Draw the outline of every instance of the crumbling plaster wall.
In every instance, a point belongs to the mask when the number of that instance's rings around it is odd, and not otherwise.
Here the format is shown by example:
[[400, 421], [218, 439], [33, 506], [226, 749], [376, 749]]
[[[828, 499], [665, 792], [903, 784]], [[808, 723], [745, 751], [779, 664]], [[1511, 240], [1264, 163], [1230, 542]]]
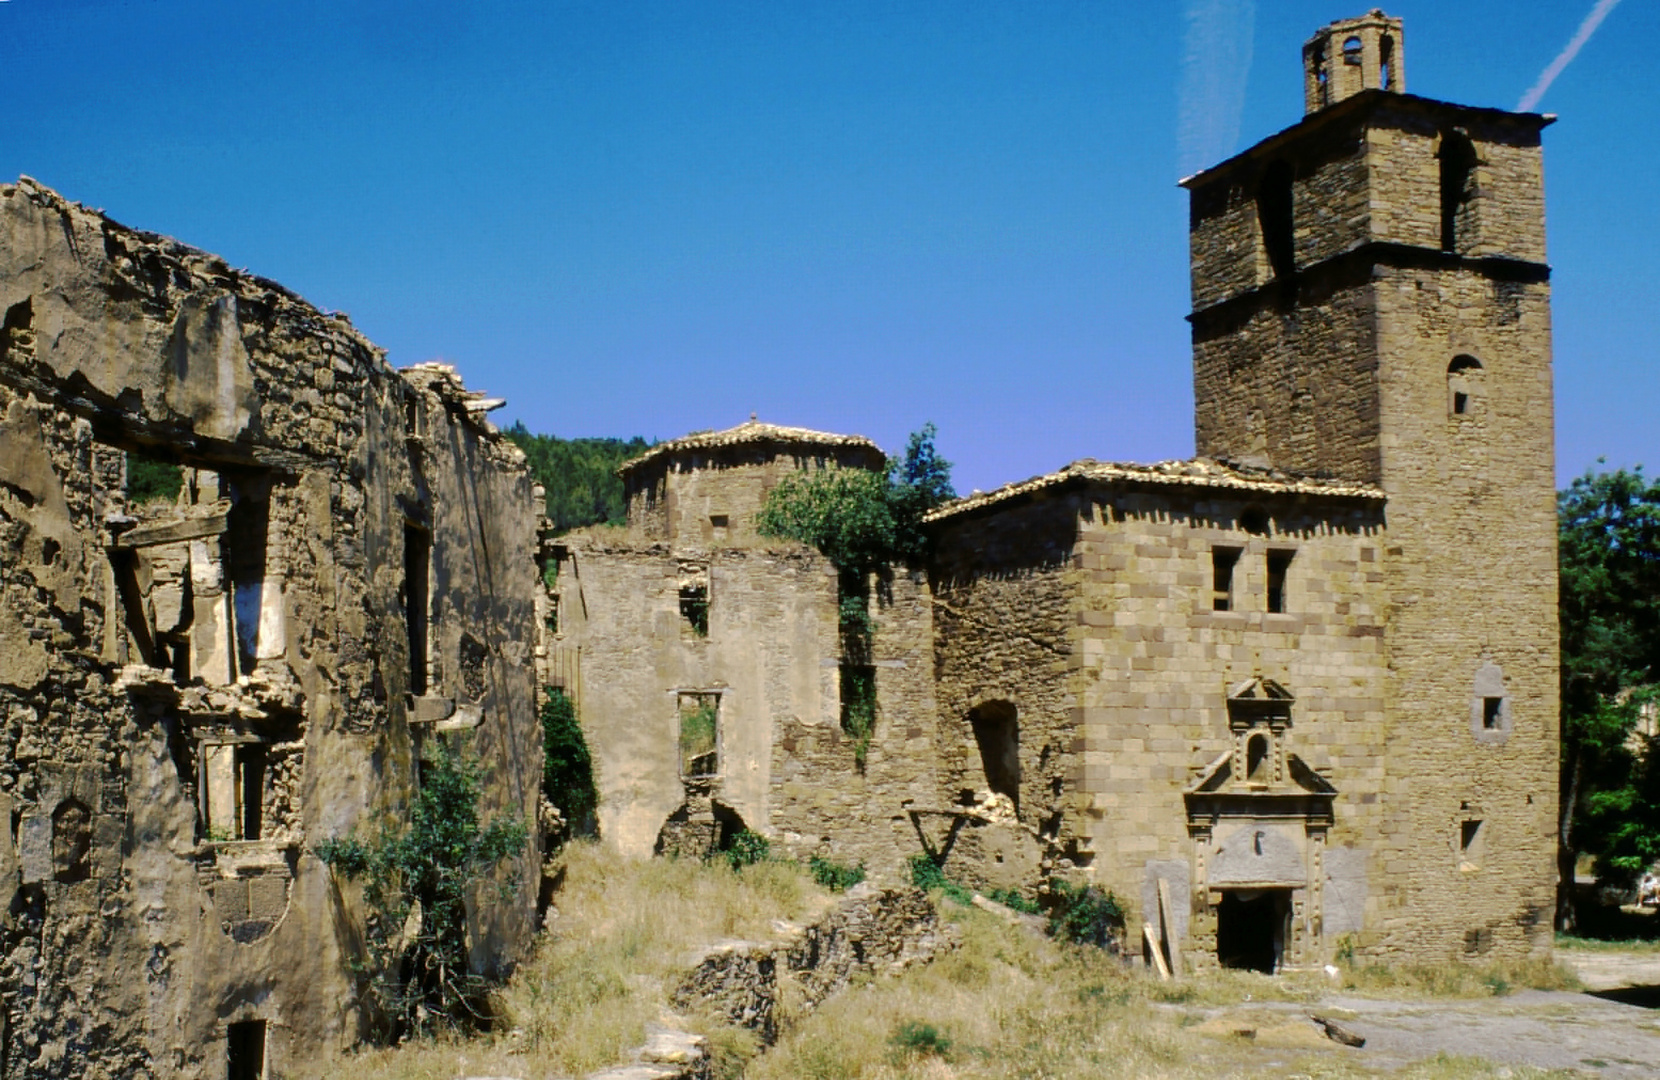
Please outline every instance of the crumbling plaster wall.
[[[267, 1062], [356, 1038], [355, 984], [345, 965], [353, 918], [308, 845], [398, 811], [410, 793], [412, 741], [403, 705], [409, 662], [401, 599], [403, 523], [418, 505], [433, 507], [437, 624], [495, 626], [482, 723], [465, 739], [484, 760], [486, 809], [533, 811], [536, 736], [528, 664], [505, 640], [515, 625], [530, 639], [532, 515], [520, 458], [472, 414], [459, 386], [416, 391], [342, 317], [323, 315], [280, 287], [161, 236], [134, 232], [28, 181], [0, 189], [0, 447], [0, 532], [6, 555], [0, 566], [0, 797], [10, 805], [0, 843], [0, 887], [10, 907], [0, 928], [6, 1076], [218, 1076], [230, 1020], [267, 1021]], [[177, 508], [145, 508], [138, 529], [209, 518], [228, 478], [270, 479], [266, 569], [261, 629], [282, 628], [279, 640], [259, 640], [257, 665], [234, 681], [204, 661], [236, 651], [228, 627], [204, 618], [189, 624], [188, 676], [148, 665], [142, 639], [179, 614], [182, 565], [200, 614], [223, 537], [146, 547], [133, 556], [131, 604], [123, 604], [109, 521], [128, 529], [122, 449], [143, 449], [193, 465]], [[205, 829], [198, 806], [201, 761], [216, 734], [266, 741], [268, 818], [258, 840], [226, 840]], [[527, 884], [513, 904], [480, 909], [476, 957], [483, 968], [506, 961], [522, 946], [534, 897]], [[61, 868], [53, 816], [72, 800], [91, 810], [86, 872]], [[405, 427], [413, 398], [440, 421], [414, 453]]]

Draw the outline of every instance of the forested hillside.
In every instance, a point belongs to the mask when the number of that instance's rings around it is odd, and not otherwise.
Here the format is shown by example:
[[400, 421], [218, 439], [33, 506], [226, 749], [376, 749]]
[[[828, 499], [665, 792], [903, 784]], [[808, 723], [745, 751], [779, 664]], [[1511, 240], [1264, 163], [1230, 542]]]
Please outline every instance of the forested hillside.
[[646, 451], [653, 444], [638, 436], [627, 440], [615, 438], [561, 438], [556, 436], [532, 434], [520, 421], [504, 432], [527, 455], [532, 477], [546, 489], [546, 513], [560, 532], [595, 523], [623, 523], [626, 516], [623, 484], [614, 471], [623, 462]]

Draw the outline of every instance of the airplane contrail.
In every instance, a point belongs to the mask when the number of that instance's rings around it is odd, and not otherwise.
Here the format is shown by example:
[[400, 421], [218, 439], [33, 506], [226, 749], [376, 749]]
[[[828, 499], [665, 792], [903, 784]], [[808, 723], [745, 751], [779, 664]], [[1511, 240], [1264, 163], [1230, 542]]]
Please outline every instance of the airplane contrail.
[[1522, 97], [1516, 108], [1518, 112], [1531, 112], [1554, 81], [1573, 60], [1604, 20], [1620, 0], [1598, 0], [1595, 4], [1565, 48], [1547, 67], [1536, 82]]
[[1230, 154], [1236, 145], [1252, 58], [1255, 11], [1255, 0], [1187, 0], [1183, 7], [1186, 25], [1183, 64], [1179, 89], [1178, 157], [1182, 175], [1192, 174]]

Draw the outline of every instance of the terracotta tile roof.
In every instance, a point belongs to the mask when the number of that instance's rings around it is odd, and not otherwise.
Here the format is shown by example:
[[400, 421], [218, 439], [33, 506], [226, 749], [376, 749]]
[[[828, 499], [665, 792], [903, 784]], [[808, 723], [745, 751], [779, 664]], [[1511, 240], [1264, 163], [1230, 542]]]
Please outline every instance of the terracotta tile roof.
[[1372, 485], [1348, 481], [1299, 476], [1272, 469], [1251, 467], [1198, 458], [1145, 464], [1101, 462], [1084, 458], [1054, 472], [947, 503], [928, 514], [926, 520], [937, 521], [1077, 481], [1130, 482], [1174, 487], [1207, 488], [1270, 494], [1295, 494], [1382, 501], [1386, 498], [1382, 490]]
[[712, 449], [749, 443], [771, 443], [796, 446], [865, 449], [880, 456], [882, 452], [876, 444], [864, 436], [838, 434], [760, 422], [753, 418], [729, 429], [694, 433], [658, 444], [643, 454], [623, 463], [616, 470], [621, 476], [659, 458], [684, 451]]

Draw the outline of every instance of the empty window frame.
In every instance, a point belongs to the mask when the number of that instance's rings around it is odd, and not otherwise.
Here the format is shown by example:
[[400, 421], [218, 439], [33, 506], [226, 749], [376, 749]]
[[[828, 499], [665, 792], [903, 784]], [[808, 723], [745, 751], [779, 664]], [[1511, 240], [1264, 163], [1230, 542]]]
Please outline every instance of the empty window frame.
[[1270, 613], [1285, 613], [1287, 609], [1286, 602], [1286, 585], [1289, 569], [1295, 554], [1294, 550], [1278, 549], [1266, 552], [1266, 611]]
[[404, 530], [405, 579], [403, 589], [409, 654], [409, 692], [417, 696], [428, 693], [429, 672], [430, 569], [431, 551], [431, 536], [426, 529], [407, 523]]
[[683, 692], [678, 695], [678, 739], [681, 776], [686, 779], [712, 778], [719, 774], [719, 735], [720, 694], [708, 692]]
[[1275, 161], [1266, 168], [1260, 180], [1256, 199], [1260, 232], [1265, 256], [1274, 278], [1282, 280], [1291, 277], [1295, 269], [1295, 234], [1293, 173], [1290, 165], [1283, 161]]
[[1233, 587], [1235, 571], [1242, 549], [1231, 547], [1214, 547], [1211, 552], [1212, 558], [1213, 581], [1212, 588], [1212, 610], [1217, 611], [1233, 611]]
[[1463, 238], [1461, 234], [1467, 232], [1467, 211], [1474, 194], [1474, 174], [1478, 160], [1472, 141], [1458, 130], [1443, 133], [1438, 151], [1440, 196], [1440, 238], [1442, 251], [1459, 252]]
[[1504, 700], [1502, 696], [1487, 696], [1482, 699], [1482, 727], [1487, 730], [1499, 730], [1502, 724]]
[[1260, 733], [1252, 735], [1247, 741], [1246, 750], [1246, 780], [1252, 783], [1267, 783], [1271, 780], [1272, 768], [1271, 740], [1267, 734]]
[[1344, 42], [1342, 48], [1344, 63], [1349, 66], [1361, 66], [1363, 61], [1363, 44], [1360, 36], [1350, 36]]
[[1475, 412], [1476, 392], [1482, 380], [1483, 365], [1475, 357], [1461, 354], [1453, 358], [1447, 369], [1447, 389], [1449, 415], [1456, 417], [1469, 415]]
[[225, 1074], [228, 1080], [263, 1080], [265, 1073], [266, 1020], [252, 1020], [231, 1023], [227, 1029]]
[[204, 835], [209, 841], [259, 840], [263, 832], [267, 761], [265, 744], [257, 742], [202, 744], [199, 757], [199, 800]]
[[1486, 831], [1484, 821], [1479, 819], [1464, 819], [1460, 824], [1459, 840], [1460, 848], [1459, 869], [1466, 871], [1480, 869], [1484, 853]]
[[1383, 35], [1380, 40], [1380, 60], [1379, 87], [1384, 90], [1390, 90], [1395, 89], [1397, 80], [1394, 69], [1394, 38], [1389, 35]]
[[679, 611], [685, 625], [684, 629], [693, 637], [704, 638], [708, 636], [709, 628], [709, 598], [707, 585], [698, 584], [681, 587], [679, 591]]

